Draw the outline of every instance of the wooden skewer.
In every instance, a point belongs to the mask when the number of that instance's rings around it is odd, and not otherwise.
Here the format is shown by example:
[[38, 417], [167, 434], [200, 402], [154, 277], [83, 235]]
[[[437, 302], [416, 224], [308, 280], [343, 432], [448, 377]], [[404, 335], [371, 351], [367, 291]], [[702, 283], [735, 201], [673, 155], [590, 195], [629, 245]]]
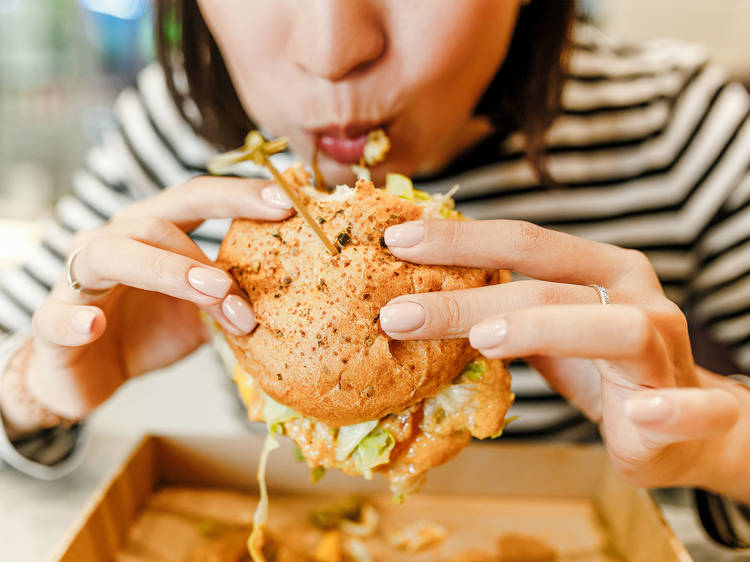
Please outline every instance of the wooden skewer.
[[309, 225], [331, 255], [336, 256], [340, 250], [331, 242], [296, 194], [295, 190], [290, 186], [272, 163], [268, 157], [285, 149], [287, 140], [283, 138], [268, 141], [257, 131], [253, 131], [247, 135], [244, 145], [239, 149], [217, 156], [208, 166], [210, 172], [217, 175], [221, 175], [230, 166], [241, 161], [250, 160], [267, 168], [276, 182], [284, 191], [295, 209]]
[[265, 165], [272, 175], [274, 179], [284, 191], [295, 209], [304, 219], [313, 230], [330, 254], [334, 256], [338, 254], [339, 250], [330, 240], [297, 196], [294, 189], [290, 186], [266, 156], [265, 159]]

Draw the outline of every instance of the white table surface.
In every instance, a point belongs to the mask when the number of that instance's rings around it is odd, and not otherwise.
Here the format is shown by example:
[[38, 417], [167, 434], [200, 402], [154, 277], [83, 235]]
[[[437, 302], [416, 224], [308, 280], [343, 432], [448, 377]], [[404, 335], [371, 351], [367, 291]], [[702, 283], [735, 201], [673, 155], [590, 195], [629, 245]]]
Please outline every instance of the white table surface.
[[[248, 430], [238, 402], [228, 389], [228, 380], [222, 376], [218, 360], [211, 348], [204, 348], [173, 367], [131, 382], [122, 389], [92, 417], [90, 423], [93, 439], [82, 466], [66, 477], [52, 482], [37, 481], [9, 469], [0, 470], [0, 562], [33, 562], [49, 560], [94, 491], [117, 467], [144, 432], [216, 435], [242, 434]], [[750, 554], [739, 555], [714, 546], [707, 541], [690, 508], [677, 505], [664, 505], [666, 516], [697, 562], [750, 561]], [[672, 494], [667, 497], [670, 502], [679, 503]]]

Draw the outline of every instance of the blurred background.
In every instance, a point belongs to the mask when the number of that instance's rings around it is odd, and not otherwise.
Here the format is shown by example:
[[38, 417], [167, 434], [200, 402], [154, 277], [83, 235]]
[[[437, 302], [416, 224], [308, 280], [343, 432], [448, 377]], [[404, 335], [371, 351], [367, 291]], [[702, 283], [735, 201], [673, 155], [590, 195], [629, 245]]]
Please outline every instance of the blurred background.
[[[58, 198], [72, 190], [72, 177], [87, 148], [97, 143], [115, 124], [110, 107], [116, 95], [154, 55], [149, 0], [0, 0], [0, 270], [24, 259], [39, 242], [41, 231], [37, 219], [48, 213]], [[0, 526], [2, 553], [29, 550], [47, 555], [102, 476], [114, 466], [121, 451], [128, 448], [118, 441], [125, 432], [137, 437], [144, 428], [156, 433], [200, 433], [209, 429], [218, 434], [245, 433], [246, 427], [238, 400], [220, 384], [207, 383], [206, 372], [217, 371], [216, 358], [209, 349], [194, 354], [190, 368], [153, 375], [119, 392], [118, 397], [99, 409], [95, 427], [107, 439], [100, 439], [85, 466], [65, 481], [64, 490], [44, 487], [6, 471], [0, 481], [0, 498], [12, 506], [26, 505], [22, 513], [15, 509], [0, 509], [7, 515]], [[704, 44], [734, 79], [750, 84], [750, 0], [579, 0], [579, 13], [607, 31], [633, 40], [672, 36]], [[681, 529], [680, 537], [705, 553], [709, 548], [689, 511], [668, 511], [671, 523]], [[729, 561], [712, 550], [699, 559]], [[133, 417], [134, 404], [139, 414]]]
[[35, 219], [49, 210], [56, 199], [70, 190], [71, 178], [87, 147], [96, 143], [107, 129], [115, 126], [110, 108], [116, 93], [133, 80], [136, 72], [153, 57], [153, 48], [151, 14], [148, 0], [0, 0], [0, 267], [25, 255], [38, 236]]
[[[107, 129], [114, 126], [110, 106], [118, 90], [132, 81], [136, 72], [153, 57], [151, 13], [148, 0], [0, 0], [0, 268], [21, 258], [36, 241], [39, 234], [35, 219], [49, 210], [58, 197], [70, 190], [72, 176], [87, 147], [95, 143]], [[627, 38], [637, 39], [670, 36], [703, 43], [734, 78], [750, 83], [750, 34], [746, 31], [750, 16], [750, 0], [722, 0], [718, 2], [699, 0], [581, 0], [579, 7], [581, 14], [607, 30]]]

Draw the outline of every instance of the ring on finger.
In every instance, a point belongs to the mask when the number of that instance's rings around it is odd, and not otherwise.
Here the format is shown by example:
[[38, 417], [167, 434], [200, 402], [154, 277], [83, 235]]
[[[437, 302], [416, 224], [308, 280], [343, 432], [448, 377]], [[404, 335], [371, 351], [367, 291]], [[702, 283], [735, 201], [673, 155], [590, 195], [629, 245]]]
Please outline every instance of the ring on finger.
[[65, 268], [65, 272], [68, 286], [77, 294], [92, 297], [105, 295], [112, 291], [113, 287], [110, 287], [102, 289], [90, 289], [83, 286], [75, 277], [73, 273], [73, 267], [74, 261], [82, 249], [77, 247], [69, 256], [66, 261]]
[[609, 293], [607, 289], [601, 285], [597, 284], [590, 284], [589, 287], [594, 288], [597, 292], [599, 296], [600, 301], [602, 305], [606, 305], [610, 304], [610, 298]]

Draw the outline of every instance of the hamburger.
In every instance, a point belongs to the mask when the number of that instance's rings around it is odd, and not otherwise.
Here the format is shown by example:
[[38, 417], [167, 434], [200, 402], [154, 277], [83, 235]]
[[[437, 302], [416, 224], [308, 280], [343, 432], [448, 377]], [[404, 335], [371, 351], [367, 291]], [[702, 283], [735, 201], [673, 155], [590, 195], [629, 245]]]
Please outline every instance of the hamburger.
[[253, 304], [258, 323], [254, 332], [245, 336], [225, 335], [236, 359], [234, 379], [251, 420], [264, 421], [272, 432], [292, 438], [316, 479], [329, 467], [369, 478], [375, 473], [385, 474], [398, 498], [418, 490], [428, 470], [449, 460], [474, 438], [498, 437], [506, 424], [505, 415], [513, 400], [509, 375], [502, 362], [479, 357], [466, 339], [403, 341], [391, 340], [379, 326], [379, 309], [398, 295], [479, 287], [503, 281], [504, 272], [467, 268], [419, 265], [398, 261], [388, 250], [382, 237], [386, 227], [407, 221], [431, 218], [460, 219], [449, 196], [432, 196], [414, 189], [408, 178], [390, 173], [384, 190], [362, 178], [353, 187], [337, 186], [333, 192], [322, 194], [310, 185], [310, 176], [299, 166], [284, 173], [327, 235], [342, 250], [335, 257], [328, 254], [299, 215], [277, 224], [237, 218], [232, 224], [219, 252], [218, 264], [232, 274]]

